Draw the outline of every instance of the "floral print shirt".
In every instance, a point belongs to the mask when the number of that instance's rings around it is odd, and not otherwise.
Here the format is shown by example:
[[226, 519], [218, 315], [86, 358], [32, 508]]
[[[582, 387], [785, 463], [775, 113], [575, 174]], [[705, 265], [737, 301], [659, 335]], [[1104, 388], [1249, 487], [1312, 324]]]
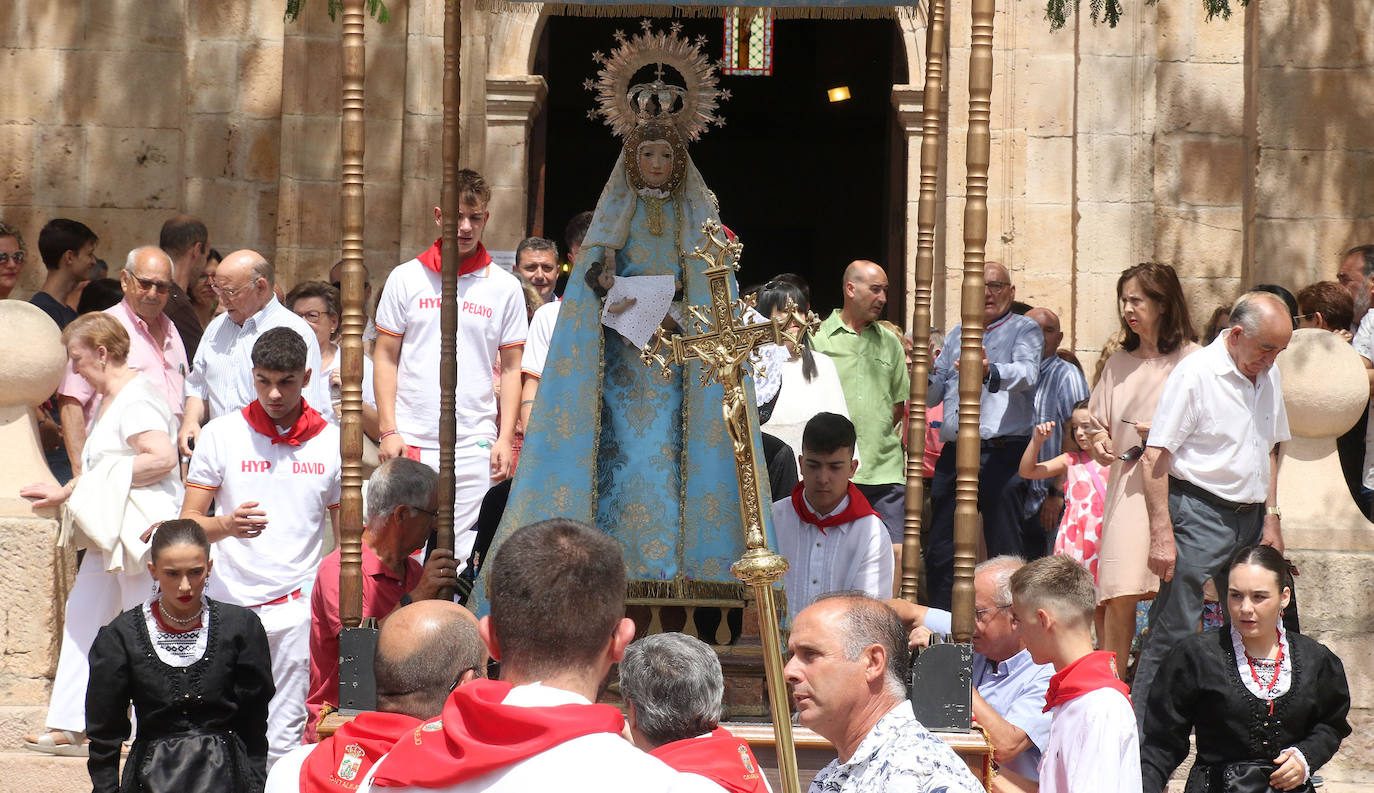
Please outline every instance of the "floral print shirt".
[[811, 784], [810, 793], [979, 793], [984, 789], [964, 762], [954, 751], [917, 721], [908, 700], [903, 700], [880, 719], [864, 739], [848, 762], [833, 761], [820, 771]]

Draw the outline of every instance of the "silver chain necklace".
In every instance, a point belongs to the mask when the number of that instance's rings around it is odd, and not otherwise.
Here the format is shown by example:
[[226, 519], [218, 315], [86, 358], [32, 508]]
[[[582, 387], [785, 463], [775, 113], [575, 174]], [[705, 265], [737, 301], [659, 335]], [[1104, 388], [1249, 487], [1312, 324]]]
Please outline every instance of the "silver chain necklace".
[[200, 619], [203, 615], [203, 605], [200, 611], [190, 617], [183, 619], [172, 616], [164, 607], [160, 597], [158, 600], [158, 607], [161, 614], [164, 618], [171, 622], [184, 626]]

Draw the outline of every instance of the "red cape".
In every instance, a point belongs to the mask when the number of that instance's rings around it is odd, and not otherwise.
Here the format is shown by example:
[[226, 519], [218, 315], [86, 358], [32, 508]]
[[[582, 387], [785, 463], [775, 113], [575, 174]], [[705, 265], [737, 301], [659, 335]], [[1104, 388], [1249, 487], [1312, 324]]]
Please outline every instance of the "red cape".
[[302, 793], [327, 793], [331, 791], [356, 790], [367, 773], [380, 757], [391, 750], [396, 740], [418, 727], [422, 721], [410, 716], [396, 713], [364, 712], [343, 726], [331, 737], [319, 743], [306, 759], [301, 768], [300, 789]]
[[580, 704], [540, 707], [526, 707], [501, 704], [513, 686], [502, 681], [478, 680], [459, 687], [450, 695], [439, 720], [428, 722], [412, 731], [411, 738], [399, 741], [372, 781], [377, 787], [410, 787], [439, 788], [455, 785], [514, 764], [574, 738], [601, 732], [620, 733], [625, 721], [617, 709], [608, 705]]
[[1046, 695], [1046, 704], [1042, 711], [1048, 712], [1054, 707], [1101, 688], [1113, 688], [1119, 691], [1129, 700], [1129, 687], [1118, 678], [1115, 663], [1115, 653], [1107, 651], [1096, 651], [1088, 654], [1060, 670], [1051, 678]]
[[[460, 262], [458, 274], [460, 276], [472, 273], [492, 263], [492, 258], [486, 250], [483, 244], [479, 243], [475, 252], [466, 259]], [[436, 273], [441, 273], [441, 239], [437, 239], [430, 248], [420, 254], [417, 258], [424, 267]]]
[[661, 746], [649, 752], [677, 771], [696, 774], [707, 778], [733, 793], [763, 793], [767, 790], [759, 764], [745, 741], [736, 737], [723, 727], [717, 727], [709, 736], [678, 741]]
[[272, 444], [284, 443], [293, 447], [297, 447], [319, 434], [327, 424], [325, 419], [302, 398], [302, 412], [288, 433], [284, 435], [278, 434], [277, 426], [258, 400], [254, 400], [242, 410], [243, 416], [252, 429], [271, 439]]
[[878, 515], [866, 498], [853, 482], [849, 482], [847, 494], [850, 502], [841, 513], [825, 518], [819, 518], [809, 509], [803, 496], [804, 488], [802, 483], [795, 484], [791, 496], [792, 505], [803, 522], [817, 526], [823, 534], [827, 528], [851, 522], [870, 515]]

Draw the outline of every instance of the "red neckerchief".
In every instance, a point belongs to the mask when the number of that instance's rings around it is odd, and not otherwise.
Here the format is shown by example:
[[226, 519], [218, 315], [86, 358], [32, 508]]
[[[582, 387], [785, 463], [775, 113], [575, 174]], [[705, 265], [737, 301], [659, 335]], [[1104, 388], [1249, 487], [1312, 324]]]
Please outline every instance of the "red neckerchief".
[[818, 517], [808, 507], [803, 496], [803, 483], [795, 485], [791, 495], [792, 505], [803, 522], [817, 526], [824, 535], [827, 528], [848, 523], [869, 515], [878, 515], [864, 496], [851, 481], [848, 486], [848, 494], [849, 502], [845, 509], [839, 513], [825, 518]]
[[285, 435], [279, 434], [275, 423], [262, 407], [259, 401], [255, 400], [242, 410], [243, 416], [252, 429], [271, 439], [273, 445], [283, 443], [297, 448], [320, 433], [327, 425], [327, 421], [302, 398], [302, 411], [296, 422]]
[[758, 762], [745, 741], [737, 738], [723, 727], [717, 727], [709, 736], [682, 740], [660, 746], [649, 752], [677, 771], [696, 774], [706, 777], [732, 793], [763, 793], [766, 789]]
[[380, 757], [389, 752], [398, 739], [406, 735], [421, 724], [421, 719], [398, 713], [364, 712], [339, 728], [334, 735], [321, 741], [309, 754], [301, 767], [300, 786], [301, 793], [324, 793], [328, 791], [356, 790], [367, 773]]
[[1114, 688], [1129, 699], [1129, 687], [1118, 678], [1115, 662], [1115, 653], [1108, 651], [1093, 651], [1058, 671], [1050, 680], [1046, 694], [1046, 704], [1042, 710], [1047, 713], [1054, 707], [1096, 690], [1104, 688]]
[[438, 788], [452, 786], [510, 766], [577, 737], [603, 732], [617, 734], [623, 729], [624, 719], [618, 710], [610, 705], [581, 704], [535, 707], [504, 705], [503, 700], [513, 687], [505, 681], [479, 680], [458, 687], [450, 696], [439, 719], [416, 728], [409, 739], [400, 739], [373, 779], [374, 786]]
[[1274, 675], [1267, 687], [1261, 681], [1257, 672], [1255, 660], [1247, 651], [1245, 657], [1251, 675], [1256, 685], [1266, 695], [1262, 698], [1268, 699], [1268, 712], [1272, 717], [1274, 706], [1274, 690], [1279, 680], [1284, 654], [1283, 633], [1276, 627], [1277, 648], [1278, 648]]
[[[492, 263], [492, 258], [486, 250], [483, 244], [479, 242], [476, 251], [466, 259], [461, 261], [458, 272], [459, 276], [470, 274]], [[436, 273], [441, 273], [441, 238], [433, 243], [431, 247], [416, 257], [424, 267]]]

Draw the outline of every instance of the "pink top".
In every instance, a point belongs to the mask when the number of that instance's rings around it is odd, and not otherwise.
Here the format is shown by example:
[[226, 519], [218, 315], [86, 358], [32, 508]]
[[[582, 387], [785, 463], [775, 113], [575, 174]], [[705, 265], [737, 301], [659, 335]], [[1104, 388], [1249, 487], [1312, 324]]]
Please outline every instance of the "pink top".
[[[126, 299], [105, 311], [119, 321], [130, 335], [130, 350], [127, 362], [128, 367], [144, 374], [157, 391], [166, 397], [172, 412], [179, 422], [184, 412], [183, 383], [189, 367], [182, 339], [169, 318], [164, 313], [158, 316], [157, 321], [164, 340], [159, 344], [150, 331], [147, 323], [134, 312]], [[69, 360], [57, 394], [75, 399], [82, 404], [88, 432], [99, 406], [95, 391], [85, 378], [75, 373]]]

